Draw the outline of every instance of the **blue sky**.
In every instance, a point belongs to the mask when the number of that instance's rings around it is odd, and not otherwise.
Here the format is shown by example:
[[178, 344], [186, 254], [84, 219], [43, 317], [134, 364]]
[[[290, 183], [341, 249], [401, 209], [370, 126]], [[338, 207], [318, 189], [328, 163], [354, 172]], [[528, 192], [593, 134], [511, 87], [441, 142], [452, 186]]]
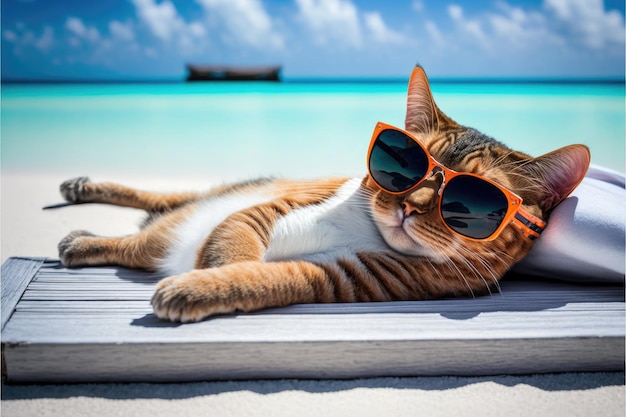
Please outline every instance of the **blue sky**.
[[185, 62], [248, 65], [282, 64], [285, 77], [407, 77], [413, 65], [420, 61], [431, 77], [583, 77], [624, 76], [624, 2], [617, 0], [438, 0], [359, 1], [355, 0], [67, 0], [1, 0], [2, 77], [8, 78], [44, 79], [107, 78], [183, 78]]

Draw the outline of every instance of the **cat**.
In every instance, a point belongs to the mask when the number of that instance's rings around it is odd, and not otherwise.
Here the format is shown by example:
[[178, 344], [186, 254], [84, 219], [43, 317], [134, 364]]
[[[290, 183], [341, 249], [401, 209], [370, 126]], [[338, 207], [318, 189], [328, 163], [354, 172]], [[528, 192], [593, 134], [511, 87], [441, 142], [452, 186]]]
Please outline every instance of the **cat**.
[[[60, 261], [67, 267], [110, 264], [159, 271], [168, 276], [158, 283], [151, 301], [156, 317], [177, 322], [195, 322], [217, 314], [252, 311], [301, 303], [362, 302], [402, 300], [422, 300], [482, 294], [498, 288], [498, 280], [531, 249], [533, 241], [513, 223], [509, 223], [494, 240], [467, 239], [444, 225], [438, 209], [440, 182], [433, 187], [432, 180], [438, 173], [434, 171], [418, 186], [405, 193], [391, 193], [379, 187], [369, 173], [362, 179], [334, 178], [315, 180], [259, 179], [216, 187], [206, 192], [162, 194], [137, 190], [111, 183], [94, 183], [84, 176], [66, 181], [60, 187], [62, 196], [70, 203], [104, 203], [147, 210], [149, 217], [138, 234], [119, 238], [99, 237], [85, 231], [73, 231], [58, 245]], [[536, 219], [546, 221], [551, 210], [577, 186], [586, 173], [591, 157], [585, 145], [570, 145], [536, 158], [513, 150], [474, 129], [457, 124], [436, 106], [425, 71], [418, 65], [412, 72], [408, 88], [405, 130], [416, 137], [439, 163], [455, 171], [481, 175], [523, 198], [523, 209]]]

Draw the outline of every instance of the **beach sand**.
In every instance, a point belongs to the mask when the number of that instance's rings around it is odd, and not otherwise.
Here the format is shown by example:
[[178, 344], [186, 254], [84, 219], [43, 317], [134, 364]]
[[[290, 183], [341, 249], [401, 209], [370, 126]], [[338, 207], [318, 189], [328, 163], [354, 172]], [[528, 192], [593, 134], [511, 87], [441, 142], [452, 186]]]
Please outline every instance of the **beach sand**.
[[[277, 416], [442, 416], [446, 415], [493, 416], [624, 416], [625, 402], [624, 373], [569, 373], [543, 375], [475, 377], [381, 378], [338, 381], [328, 380], [229, 381], [180, 384], [106, 384], [2, 386], [2, 416], [51, 416], [80, 417], [94, 415], [146, 416], [199, 415], [230, 416], [270, 415]], [[58, 175], [2, 175], [1, 252], [3, 263], [9, 256], [42, 256], [56, 258], [56, 243], [71, 230], [86, 229], [103, 235], [122, 235], [135, 232], [143, 216], [140, 211], [107, 206], [83, 205], [43, 211], [42, 206], [61, 202], [57, 187], [66, 177]], [[204, 188], [201, 181], [179, 181], [137, 178], [123, 181], [129, 185], [158, 190], [187, 190]], [[92, 178], [96, 180], [121, 180], [117, 178]]]

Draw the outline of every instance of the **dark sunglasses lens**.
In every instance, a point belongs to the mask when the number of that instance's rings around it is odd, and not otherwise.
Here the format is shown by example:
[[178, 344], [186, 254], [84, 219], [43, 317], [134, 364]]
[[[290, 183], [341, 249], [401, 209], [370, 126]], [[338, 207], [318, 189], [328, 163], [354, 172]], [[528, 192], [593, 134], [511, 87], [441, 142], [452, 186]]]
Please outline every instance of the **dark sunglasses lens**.
[[426, 174], [429, 165], [428, 157], [424, 151], [413, 139], [399, 131], [389, 129], [381, 131], [374, 144], [370, 155], [369, 164], [370, 173], [376, 182], [387, 191], [400, 192], [407, 190], [421, 180]]
[[456, 176], [446, 186], [442, 195], [441, 208], [441, 213], [445, 222], [451, 229], [464, 236], [476, 239], [485, 239], [492, 235], [498, 228], [503, 220], [508, 208], [508, 201], [506, 196], [500, 189], [489, 183], [473, 176]]

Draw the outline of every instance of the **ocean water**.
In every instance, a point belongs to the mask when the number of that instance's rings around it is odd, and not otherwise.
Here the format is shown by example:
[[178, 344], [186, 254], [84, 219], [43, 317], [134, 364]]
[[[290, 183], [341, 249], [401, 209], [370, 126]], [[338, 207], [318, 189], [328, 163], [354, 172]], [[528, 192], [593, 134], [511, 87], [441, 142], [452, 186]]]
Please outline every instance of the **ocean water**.
[[[239, 179], [262, 175], [312, 177], [335, 175], [362, 176], [365, 171], [365, 158], [372, 130], [377, 120], [403, 127], [406, 101], [406, 83], [305, 83], [290, 82], [273, 84], [223, 83], [1, 85], [1, 172], [47, 173], [66, 176], [91, 175], [105, 180], [106, 176], [174, 177]], [[535, 156], [572, 143], [583, 143], [590, 147], [593, 163], [624, 172], [625, 113], [623, 84], [544, 84], [433, 83], [433, 93], [440, 108], [459, 123], [474, 127], [514, 148]]]

